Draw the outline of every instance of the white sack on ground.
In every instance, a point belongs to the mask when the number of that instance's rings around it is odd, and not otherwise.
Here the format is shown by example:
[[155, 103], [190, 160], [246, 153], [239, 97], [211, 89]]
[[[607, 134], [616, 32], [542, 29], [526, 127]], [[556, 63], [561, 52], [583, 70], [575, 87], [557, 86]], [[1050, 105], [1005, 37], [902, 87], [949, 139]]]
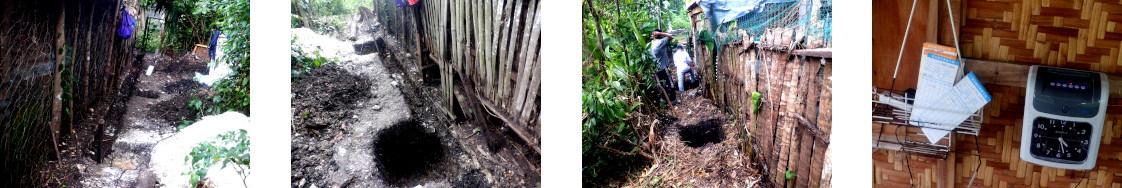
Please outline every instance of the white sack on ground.
[[[182, 175], [191, 168], [183, 160], [198, 143], [214, 140], [216, 136], [231, 131], [242, 129], [249, 131], [249, 118], [237, 112], [227, 112], [219, 115], [204, 117], [199, 121], [181, 130], [174, 135], [162, 141], [152, 149], [151, 161], [149, 165], [162, 187], [172, 187], [177, 188], [188, 187], [190, 175]], [[220, 163], [210, 167], [206, 178], [216, 187], [243, 187], [243, 181], [233, 167], [229, 166], [223, 170]]]
[[224, 56], [224, 50], [222, 47], [225, 43], [226, 39], [226, 35], [221, 35], [218, 40], [218, 44], [215, 48], [219, 48], [215, 50], [215, 59], [208, 63], [209, 75], [203, 75], [197, 72], [195, 74], [195, 80], [207, 86], [211, 86], [219, 80], [224, 79], [233, 73], [231, 66], [228, 62], [221, 61]]

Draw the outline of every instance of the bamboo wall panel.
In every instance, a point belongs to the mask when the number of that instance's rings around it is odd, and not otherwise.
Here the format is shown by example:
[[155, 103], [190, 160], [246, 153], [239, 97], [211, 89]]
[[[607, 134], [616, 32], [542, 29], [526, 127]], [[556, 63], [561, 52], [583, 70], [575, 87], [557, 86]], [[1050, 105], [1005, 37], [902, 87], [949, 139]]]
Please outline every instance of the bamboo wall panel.
[[1112, 73], [1120, 72], [1118, 66], [1122, 59], [1119, 55], [1120, 43], [1122, 43], [1122, 28], [1118, 28], [1122, 18], [1122, 4], [1118, 1], [1078, 1], [1064, 0], [1042, 1], [990, 1], [972, 0], [965, 2], [964, 15], [965, 19], [961, 31], [962, 50], [964, 56], [990, 60], [1010, 61], [1080, 69]]
[[[830, 99], [831, 85], [829, 79], [832, 63], [830, 59], [793, 56], [786, 52], [758, 49], [742, 41], [722, 45], [719, 54], [712, 54], [706, 45], [694, 45], [697, 61], [696, 65], [703, 85], [709, 89], [710, 97], [720, 106], [736, 118], [745, 121], [745, 131], [749, 131], [759, 160], [768, 169], [762, 173], [767, 173], [772, 184], [790, 187], [805, 187], [827, 184], [831, 175], [827, 153], [830, 125]], [[759, 113], [753, 117], [751, 102], [751, 92], [759, 92], [762, 96]], [[787, 171], [798, 174], [795, 178], [789, 180], [784, 177]]]
[[[742, 31], [729, 33], [741, 37], [736, 41], [714, 44], [713, 39], [698, 38], [697, 32], [710, 29], [704, 13], [695, 7], [691, 12], [691, 34], [696, 71], [700, 75], [701, 87], [707, 89], [707, 96], [735, 119], [740, 120], [750, 136], [750, 141], [756, 155], [751, 157], [763, 166], [761, 173], [766, 174], [768, 183], [777, 187], [829, 187], [832, 176], [829, 152], [829, 136], [831, 132], [832, 94], [830, 78], [832, 74], [832, 60], [828, 58], [805, 57], [792, 55], [789, 50], [764, 47], [758, 44], [790, 44], [794, 34], [790, 28], [773, 28], [767, 30], [774, 36], [751, 36]], [[753, 92], [762, 94], [758, 112], [753, 112], [752, 97]], [[796, 173], [795, 178], [785, 179], [787, 172]]]
[[[1122, 5], [1117, 1], [1067, 1], [1063, 0], [1043, 1], [1022, 0], [1004, 1], [969, 0], [961, 3], [963, 22], [957, 22], [960, 28], [960, 40], [964, 57], [1001, 61], [1006, 61], [1063, 67], [1113, 73], [1119, 73], [1118, 65], [1122, 60], [1118, 55], [1122, 31], [1116, 29], [1122, 17]], [[923, 174], [930, 177], [915, 176], [913, 182], [926, 186], [930, 181], [923, 180], [944, 178], [950, 173], [956, 186], [966, 186], [981, 158], [981, 164], [974, 186], [997, 187], [1069, 187], [1078, 184], [1084, 172], [1044, 167], [1025, 162], [1019, 159], [1021, 120], [1023, 114], [1024, 88], [987, 84], [986, 88], [995, 99], [985, 107], [985, 118], [976, 148], [973, 136], [955, 135], [953, 148], [959, 153], [947, 159], [955, 161], [952, 172]], [[1118, 176], [1122, 176], [1122, 147], [1107, 141], [1116, 142], [1122, 132], [1118, 119], [1122, 109], [1118, 104], [1122, 99], [1111, 98], [1101, 147], [1096, 168], [1091, 170], [1080, 186], [1101, 187], [1121, 187], [1122, 183]], [[907, 186], [909, 182], [889, 181], [902, 179], [907, 180], [907, 170], [898, 168], [902, 154], [887, 151], [874, 153], [874, 184], [880, 187], [892, 187]], [[916, 161], [933, 161], [923, 157], [911, 156], [912, 172], [923, 172], [925, 164]], [[941, 44], [951, 34], [941, 20], [939, 40]], [[981, 152], [981, 157], [967, 153]], [[874, 67], [885, 65], [874, 62]]]

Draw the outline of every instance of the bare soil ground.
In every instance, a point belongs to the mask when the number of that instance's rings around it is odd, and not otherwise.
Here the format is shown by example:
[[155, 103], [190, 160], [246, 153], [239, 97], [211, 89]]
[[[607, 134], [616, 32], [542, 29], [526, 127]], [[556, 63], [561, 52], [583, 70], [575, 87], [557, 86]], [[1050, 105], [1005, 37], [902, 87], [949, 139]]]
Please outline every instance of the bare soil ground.
[[732, 120], [710, 100], [704, 97], [703, 89], [699, 89], [694, 85], [687, 84], [685, 91], [677, 92], [677, 96], [681, 103], [670, 105], [668, 109], [653, 116], [651, 124], [655, 124], [660, 136], [657, 158], [647, 167], [631, 177], [631, 183], [625, 187], [759, 187], [757, 183], [760, 179], [757, 164], [752, 163], [742, 145], [746, 138], [741, 136], [745, 133], [743, 125], [751, 125], [750, 121], [746, 123], [736, 120]]
[[[187, 108], [188, 96], [194, 95], [203, 98], [210, 92], [192, 80], [195, 71], [206, 72], [206, 63], [189, 55], [178, 55], [171, 57], [161, 54], [146, 53], [140, 56], [132, 68], [123, 74], [127, 75], [113, 97], [99, 103], [93, 108], [88, 109], [90, 116], [73, 126], [75, 130], [63, 138], [63, 158], [58, 161], [52, 161], [43, 169], [43, 173], [49, 180], [47, 187], [113, 187], [154, 186], [158, 184], [147, 168], [151, 148], [161, 140], [173, 134], [179, 120], [185, 118], [198, 119]], [[149, 65], [155, 66], [155, 71], [150, 76], [144, 74]]]

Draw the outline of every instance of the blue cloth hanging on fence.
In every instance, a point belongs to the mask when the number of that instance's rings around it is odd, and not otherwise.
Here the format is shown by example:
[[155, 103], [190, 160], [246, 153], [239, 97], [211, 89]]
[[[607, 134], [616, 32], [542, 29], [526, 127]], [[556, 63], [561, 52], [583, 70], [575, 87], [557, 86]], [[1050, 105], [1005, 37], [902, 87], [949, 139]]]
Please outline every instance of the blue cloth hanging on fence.
[[124, 10], [123, 6], [121, 9], [122, 15], [121, 25], [119, 29], [118, 30], [118, 34], [121, 38], [126, 39], [130, 38], [133, 32], [133, 28], [135, 24], [135, 21], [129, 13], [128, 11]]
[[407, 4], [404, 3], [407, 3], [403, 0], [394, 0], [395, 4], [399, 7], [403, 7]]
[[215, 58], [216, 52], [217, 47], [218, 49], [217, 42], [220, 37], [222, 31], [216, 31], [212, 37], [209, 44], [209, 56], [211, 60], [214, 60]]

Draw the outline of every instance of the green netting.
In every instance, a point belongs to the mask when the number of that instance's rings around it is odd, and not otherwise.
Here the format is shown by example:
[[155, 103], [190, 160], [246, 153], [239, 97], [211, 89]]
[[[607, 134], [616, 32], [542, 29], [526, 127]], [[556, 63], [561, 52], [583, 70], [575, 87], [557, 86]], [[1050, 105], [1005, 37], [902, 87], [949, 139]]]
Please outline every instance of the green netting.
[[[821, 0], [820, 2], [822, 6], [818, 10], [817, 19], [822, 21], [815, 23], [807, 23], [808, 25], [807, 35], [813, 37], [822, 38], [829, 44], [832, 40], [832, 0]], [[808, 18], [803, 20], [809, 20]], [[813, 15], [807, 15], [810, 16], [815, 16]]]
[[[714, 25], [715, 37], [715, 41], [725, 43], [743, 39], [740, 35], [734, 34], [739, 30], [745, 31], [748, 35], [755, 36], [762, 35], [767, 29], [782, 28], [806, 28], [805, 33], [809, 37], [825, 39], [827, 43], [832, 40], [831, 36], [832, 26], [832, 0], [802, 0], [789, 2], [764, 4], [760, 9], [747, 14], [738, 18], [733, 21], [722, 23], [718, 23], [714, 20], [710, 20], [710, 25]], [[816, 10], [812, 10], [816, 5], [818, 6]]]

